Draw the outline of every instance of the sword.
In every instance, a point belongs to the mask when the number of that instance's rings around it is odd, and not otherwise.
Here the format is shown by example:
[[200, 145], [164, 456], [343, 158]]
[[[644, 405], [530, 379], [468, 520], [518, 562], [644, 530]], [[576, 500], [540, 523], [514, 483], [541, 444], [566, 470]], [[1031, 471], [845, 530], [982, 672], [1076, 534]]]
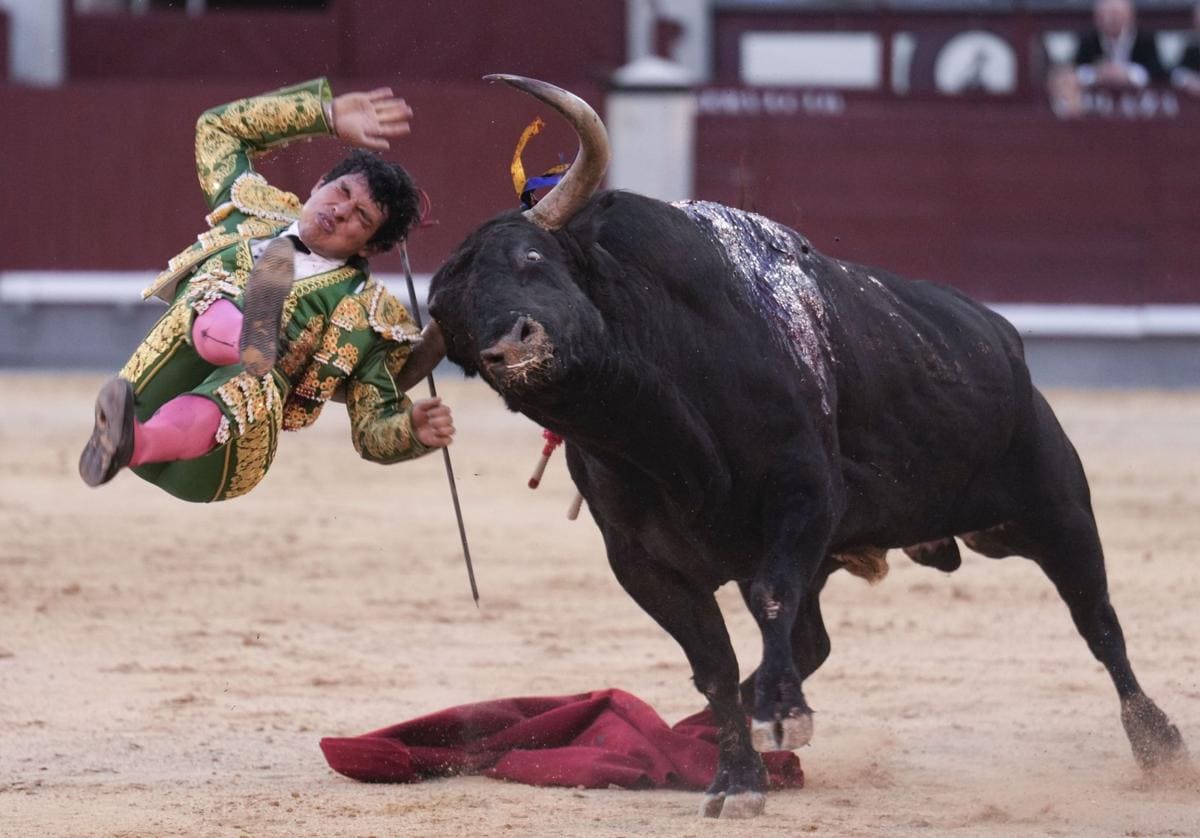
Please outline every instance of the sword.
[[[479, 597], [462, 514], [451, 460], [448, 448], [444, 447], [442, 451], [461, 542], [472, 595], [477, 608], [479, 607]], [[406, 280], [412, 313], [418, 328], [423, 330], [422, 318], [419, 309], [415, 288], [405, 241], [400, 244], [400, 254]], [[431, 398], [437, 395], [432, 369], [427, 378]]]

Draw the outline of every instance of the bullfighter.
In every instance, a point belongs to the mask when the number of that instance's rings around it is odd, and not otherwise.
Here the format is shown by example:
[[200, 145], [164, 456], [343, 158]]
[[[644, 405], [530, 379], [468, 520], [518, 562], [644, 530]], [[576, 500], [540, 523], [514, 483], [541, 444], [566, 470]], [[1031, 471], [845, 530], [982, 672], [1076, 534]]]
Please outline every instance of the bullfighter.
[[[413, 458], [450, 444], [455, 433], [450, 408], [435, 398], [413, 402], [404, 394], [441, 356], [420, 351], [421, 335], [406, 308], [370, 275], [367, 259], [401, 243], [419, 217], [419, 195], [404, 168], [377, 155], [410, 130], [411, 109], [388, 88], [333, 96], [327, 79], [318, 79], [209, 109], [196, 122], [195, 154], [198, 177], [209, 208], [206, 232], [173, 259], [142, 296], [161, 298], [170, 305], [117, 376], [104, 384], [97, 398], [94, 430], [82, 453], [78, 470], [88, 486], [106, 483], [125, 467], [178, 498], [195, 502], [223, 501], [246, 493], [261, 481], [273, 460], [280, 431], [310, 426], [330, 399], [346, 402], [355, 449], [367, 460], [388, 464]], [[270, 185], [251, 165], [251, 157], [296, 139], [335, 136], [357, 147], [315, 184], [306, 200]]]

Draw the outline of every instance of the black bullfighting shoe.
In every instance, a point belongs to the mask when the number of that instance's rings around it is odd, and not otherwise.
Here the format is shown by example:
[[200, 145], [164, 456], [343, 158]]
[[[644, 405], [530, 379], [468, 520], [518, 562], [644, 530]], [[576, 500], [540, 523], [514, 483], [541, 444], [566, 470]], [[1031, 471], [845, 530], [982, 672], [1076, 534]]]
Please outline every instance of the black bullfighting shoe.
[[95, 405], [95, 422], [93, 432], [80, 457], [79, 472], [85, 483], [94, 487], [110, 481], [120, 469], [129, 464], [133, 453], [134, 439], [134, 400], [132, 388], [128, 381], [116, 376], [105, 383], [98, 394]]
[[274, 366], [277, 357], [283, 307], [292, 287], [294, 276], [294, 246], [288, 238], [282, 236], [270, 242], [255, 264], [247, 279], [244, 295], [243, 308], [244, 317], [239, 345], [240, 358], [247, 371], [256, 376], [266, 375]]

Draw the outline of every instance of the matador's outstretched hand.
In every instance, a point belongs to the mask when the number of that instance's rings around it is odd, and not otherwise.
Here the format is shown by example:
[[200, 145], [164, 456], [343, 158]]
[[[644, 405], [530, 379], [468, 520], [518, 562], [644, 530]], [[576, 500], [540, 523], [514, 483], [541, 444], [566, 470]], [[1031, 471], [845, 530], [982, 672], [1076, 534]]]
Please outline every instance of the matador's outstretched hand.
[[439, 396], [415, 402], [412, 409], [412, 423], [415, 434], [421, 443], [432, 448], [445, 448], [451, 444], [455, 431], [451, 411], [448, 405], [443, 404]]
[[391, 88], [384, 87], [365, 92], [353, 92], [336, 96], [331, 103], [332, 129], [337, 136], [354, 145], [378, 151], [390, 149], [389, 138], [400, 137], [410, 133], [413, 111], [402, 98], [395, 97]]

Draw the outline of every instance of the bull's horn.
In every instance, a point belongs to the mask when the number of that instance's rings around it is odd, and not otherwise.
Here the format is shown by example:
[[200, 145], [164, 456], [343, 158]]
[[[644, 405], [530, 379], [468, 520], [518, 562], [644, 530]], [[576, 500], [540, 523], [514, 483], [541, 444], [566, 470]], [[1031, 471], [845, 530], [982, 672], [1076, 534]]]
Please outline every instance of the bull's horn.
[[592, 108], [578, 96], [551, 84], [531, 78], [504, 74], [494, 74], [483, 77], [489, 81], [502, 81], [535, 97], [554, 108], [571, 123], [580, 141], [577, 157], [560, 182], [531, 209], [525, 212], [526, 218], [543, 229], [552, 230], [562, 227], [587, 200], [601, 183], [610, 159], [610, 151], [606, 130], [600, 118]]

